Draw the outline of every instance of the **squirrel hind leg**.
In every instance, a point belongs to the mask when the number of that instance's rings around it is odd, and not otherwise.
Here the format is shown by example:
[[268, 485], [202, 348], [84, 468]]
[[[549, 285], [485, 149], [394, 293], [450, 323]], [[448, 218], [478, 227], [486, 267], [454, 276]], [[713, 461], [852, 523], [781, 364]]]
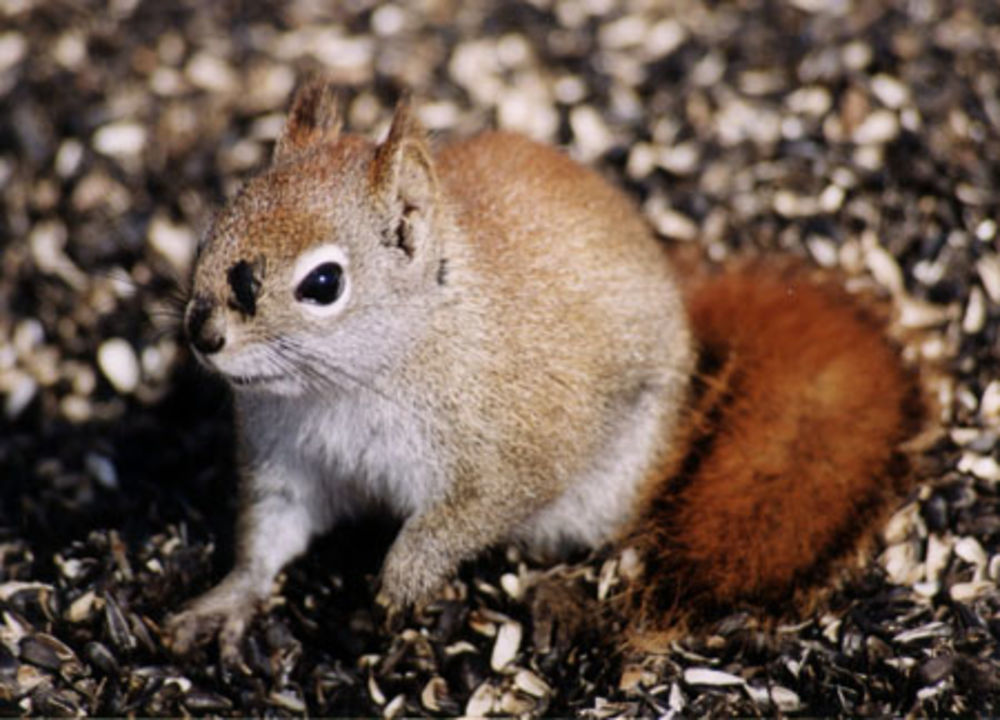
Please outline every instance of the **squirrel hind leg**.
[[647, 565], [637, 611], [644, 622], [657, 627], [681, 619], [713, 619], [744, 605], [770, 612], [801, 611], [812, 590], [861, 547], [875, 522], [906, 483], [909, 463], [898, 447], [918, 429], [920, 418], [917, 382], [884, 336], [883, 329], [846, 291], [796, 275], [752, 268], [708, 279], [692, 291], [688, 300], [693, 329], [703, 349], [703, 361], [685, 451], [667, 460], [665, 471], [647, 483], [645, 511], [627, 540], [638, 548]]

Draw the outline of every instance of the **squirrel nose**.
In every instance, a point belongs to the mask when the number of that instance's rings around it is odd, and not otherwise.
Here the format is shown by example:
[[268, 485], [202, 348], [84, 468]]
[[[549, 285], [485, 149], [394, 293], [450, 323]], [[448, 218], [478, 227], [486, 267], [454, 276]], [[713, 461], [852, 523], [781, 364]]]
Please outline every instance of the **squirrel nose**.
[[197, 297], [191, 301], [188, 307], [185, 320], [186, 331], [190, 342], [201, 353], [208, 355], [218, 352], [225, 345], [225, 336], [217, 322], [210, 322], [212, 315], [213, 305], [211, 301], [203, 297]]

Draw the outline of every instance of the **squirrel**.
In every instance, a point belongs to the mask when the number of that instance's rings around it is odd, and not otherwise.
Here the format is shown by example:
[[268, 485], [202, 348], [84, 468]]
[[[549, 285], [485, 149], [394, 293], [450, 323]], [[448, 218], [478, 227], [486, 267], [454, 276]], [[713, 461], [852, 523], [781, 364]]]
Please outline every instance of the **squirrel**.
[[425, 603], [463, 562], [492, 546], [513, 541], [544, 558], [618, 541], [638, 547], [652, 576], [636, 595], [650, 617], [689, 602], [709, 608], [784, 600], [854, 545], [905, 475], [897, 447], [913, 433], [915, 381], [873, 315], [833, 281], [813, 281], [807, 272], [748, 265], [713, 276], [679, 276], [667, 249], [624, 192], [556, 150], [506, 132], [489, 132], [433, 150], [406, 97], [398, 103], [383, 142], [344, 132], [334, 86], [318, 78], [298, 88], [268, 168], [252, 179], [218, 216], [199, 247], [183, 323], [196, 358], [232, 386], [242, 480], [235, 567], [221, 582], [166, 622], [167, 641], [179, 654], [217, 635], [224, 655], [238, 654], [238, 641], [284, 565], [306, 550], [311, 538], [376, 503], [404, 520], [381, 568], [379, 601], [394, 609]]

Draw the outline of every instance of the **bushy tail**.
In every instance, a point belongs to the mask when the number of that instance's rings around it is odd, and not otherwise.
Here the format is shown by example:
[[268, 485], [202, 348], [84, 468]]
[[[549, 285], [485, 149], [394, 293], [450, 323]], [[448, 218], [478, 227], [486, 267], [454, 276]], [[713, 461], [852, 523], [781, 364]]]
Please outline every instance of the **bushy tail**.
[[836, 283], [813, 280], [805, 270], [747, 267], [692, 281], [687, 302], [693, 329], [700, 345], [701, 365], [693, 387], [692, 420], [678, 452], [647, 486], [645, 509], [629, 539], [640, 552], [646, 569], [637, 597], [641, 618], [652, 628], [685, 620], [714, 618], [743, 605], [767, 611], [795, 609], [810, 597], [810, 589], [828, 579], [838, 560], [852, 556], [909, 477], [907, 458], [897, 448], [919, 429], [923, 412], [917, 382], [885, 335], [884, 324]]

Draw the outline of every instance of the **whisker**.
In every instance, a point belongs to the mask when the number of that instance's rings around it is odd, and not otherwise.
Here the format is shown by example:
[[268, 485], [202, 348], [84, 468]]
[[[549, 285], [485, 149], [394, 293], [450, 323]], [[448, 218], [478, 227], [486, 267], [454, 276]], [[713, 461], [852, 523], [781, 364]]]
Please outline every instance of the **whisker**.
[[180, 321], [184, 318], [184, 313], [176, 308], [159, 306], [155, 306], [147, 309], [147, 315], [156, 318], [166, 318], [175, 319]]
[[301, 373], [305, 373], [320, 384], [321, 388], [331, 387], [338, 390], [345, 389], [321, 371], [332, 374], [356, 386], [377, 396], [399, 410], [424, 421], [428, 420], [426, 415], [410, 404], [402, 402], [400, 398], [390, 394], [373, 383], [355, 375], [334, 363], [320, 354], [305, 347], [302, 343], [289, 338], [282, 338], [275, 341], [279, 348], [297, 360], [296, 369]]
[[174, 326], [169, 325], [163, 326], [154, 327], [149, 339], [155, 344], [167, 338], [176, 339], [181, 339], [182, 337], [179, 326]]
[[311, 358], [306, 356], [302, 349], [286, 338], [280, 338], [275, 341], [277, 353], [286, 364], [292, 374], [305, 381], [310, 388], [317, 390], [332, 388], [336, 390], [344, 390], [341, 386], [317, 370], [314, 366], [314, 362]]

